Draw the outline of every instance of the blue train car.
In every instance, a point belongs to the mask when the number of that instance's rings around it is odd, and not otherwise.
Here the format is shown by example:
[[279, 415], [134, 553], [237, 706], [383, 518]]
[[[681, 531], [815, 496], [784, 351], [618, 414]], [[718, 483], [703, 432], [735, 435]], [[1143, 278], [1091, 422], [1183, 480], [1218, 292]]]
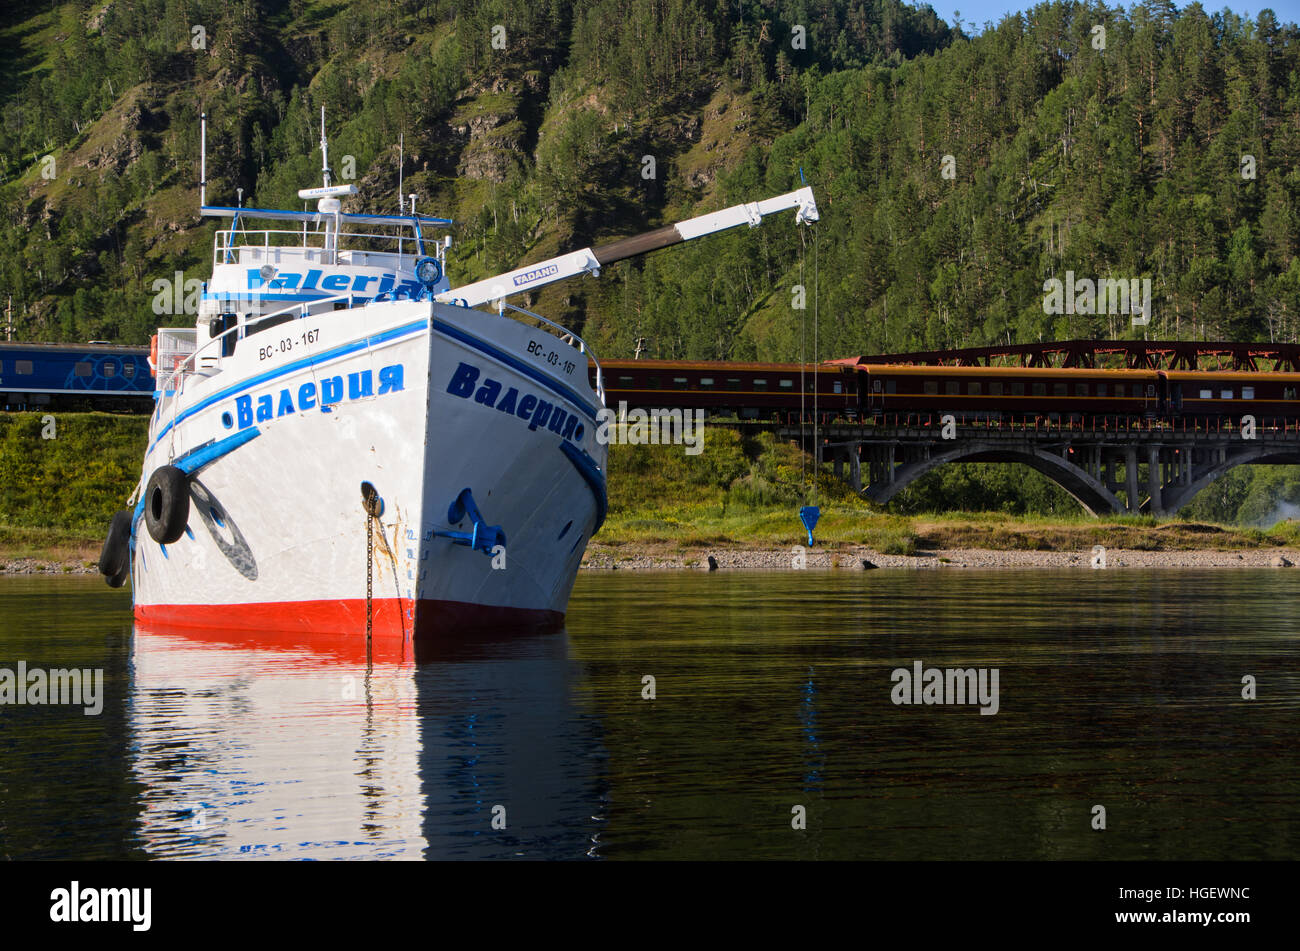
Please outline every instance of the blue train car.
[[0, 343], [0, 407], [9, 410], [43, 409], [127, 411], [152, 412], [154, 381], [148, 366], [148, 349], [104, 344]]

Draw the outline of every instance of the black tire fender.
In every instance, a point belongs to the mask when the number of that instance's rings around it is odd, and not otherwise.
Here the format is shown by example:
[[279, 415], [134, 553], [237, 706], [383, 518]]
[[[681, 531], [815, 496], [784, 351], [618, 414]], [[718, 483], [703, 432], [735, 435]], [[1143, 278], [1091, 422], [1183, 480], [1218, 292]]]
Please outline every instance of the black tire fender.
[[99, 571], [110, 581], [125, 569], [129, 569], [129, 544], [132, 516], [132, 511], [123, 509], [113, 515], [101, 552], [98, 564]]
[[176, 542], [184, 533], [187, 524], [190, 504], [188, 476], [176, 466], [164, 465], [153, 472], [146, 486], [144, 514], [147, 528], [151, 537], [160, 544], [170, 544]]

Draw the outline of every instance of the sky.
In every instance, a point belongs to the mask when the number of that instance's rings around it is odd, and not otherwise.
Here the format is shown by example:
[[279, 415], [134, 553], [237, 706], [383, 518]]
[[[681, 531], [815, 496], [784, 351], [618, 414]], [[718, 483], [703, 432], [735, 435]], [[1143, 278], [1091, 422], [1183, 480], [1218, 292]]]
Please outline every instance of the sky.
[[[962, 22], [968, 33], [979, 33], [986, 21], [996, 24], [1006, 13], [1031, 9], [1039, 0], [915, 0], [915, 6], [929, 2], [939, 16], [951, 24], [956, 12], [960, 11]], [[1261, 9], [1271, 8], [1281, 22], [1300, 22], [1300, 0], [1199, 0], [1207, 12], [1216, 12], [1226, 7], [1238, 14], [1253, 19]], [[1108, 0], [1109, 6], [1122, 5], [1127, 9], [1132, 6], [1132, 0]], [[1175, 4], [1180, 10], [1187, 6], [1190, 0], [1175, 0]]]

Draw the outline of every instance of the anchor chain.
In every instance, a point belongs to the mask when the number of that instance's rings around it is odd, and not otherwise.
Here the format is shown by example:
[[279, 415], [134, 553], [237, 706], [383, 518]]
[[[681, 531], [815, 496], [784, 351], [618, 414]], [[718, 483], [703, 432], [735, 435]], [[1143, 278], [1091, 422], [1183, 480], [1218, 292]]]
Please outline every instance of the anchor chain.
[[374, 544], [374, 522], [382, 511], [382, 502], [377, 491], [371, 483], [366, 482], [362, 484], [362, 502], [366, 515], [367, 572], [366, 587], [366, 637], [368, 646], [372, 638], [373, 615], [373, 566]]

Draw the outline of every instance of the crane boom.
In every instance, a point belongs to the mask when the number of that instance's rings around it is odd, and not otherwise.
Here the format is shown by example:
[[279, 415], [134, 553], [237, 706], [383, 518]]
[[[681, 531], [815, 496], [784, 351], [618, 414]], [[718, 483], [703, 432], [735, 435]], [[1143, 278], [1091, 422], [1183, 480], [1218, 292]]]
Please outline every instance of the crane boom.
[[460, 302], [472, 307], [586, 273], [598, 276], [602, 268], [621, 260], [745, 224], [756, 227], [764, 216], [792, 208], [797, 209], [796, 222], [801, 224], [817, 222], [819, 215], [811, 186], [796, 191], [757, 202], [738, 205], [593, 248], [575, 251], [441, 293], [436, 299], [443, 302]]

